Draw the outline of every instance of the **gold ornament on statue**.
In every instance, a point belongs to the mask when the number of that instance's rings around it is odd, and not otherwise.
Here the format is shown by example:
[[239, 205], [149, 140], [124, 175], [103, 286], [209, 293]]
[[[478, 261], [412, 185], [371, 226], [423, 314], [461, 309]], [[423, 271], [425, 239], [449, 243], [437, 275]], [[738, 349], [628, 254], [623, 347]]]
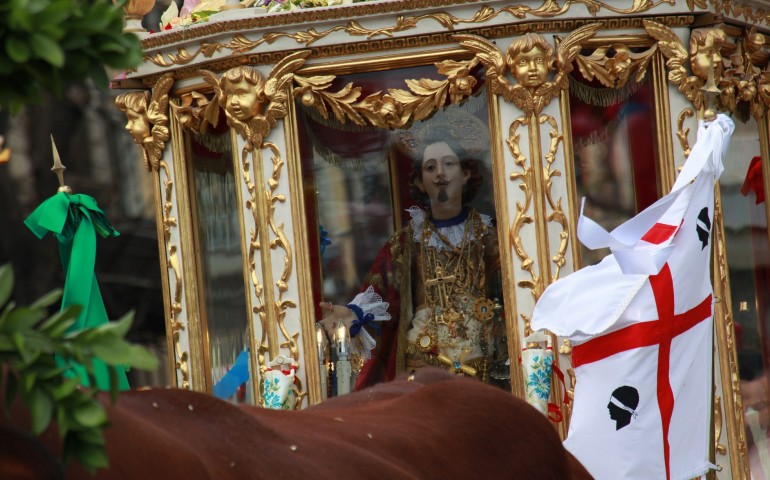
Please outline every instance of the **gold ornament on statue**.
[[477, 321], [481, 322], [485, 322], [490, 320], [494, 317], [495, 313], [495, 303], [491, 300], [487, 298], [483, 297], [475, 300], [473, 308], [474, 312], [474, 316]]
[[431, 334], [425, 333], [419, 337], [417, 344], [420, 350], [425, 353], [430, 352], [433, 350], [436, 344], [435, 338]]

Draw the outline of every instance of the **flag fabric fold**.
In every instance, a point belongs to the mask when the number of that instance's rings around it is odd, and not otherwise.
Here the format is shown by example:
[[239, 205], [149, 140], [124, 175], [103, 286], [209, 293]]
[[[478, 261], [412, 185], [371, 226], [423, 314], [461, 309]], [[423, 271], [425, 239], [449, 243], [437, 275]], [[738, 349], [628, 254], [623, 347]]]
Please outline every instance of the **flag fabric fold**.
[[[23, 223], [41, 240], [48, 233], [53, 234], [57, 240], [65, 278], [61, 308], [64, 309], [72, 305], [79, 305], [83, 307], [71, 331], [76, 331], [101, 325], [109, 321], [94, 271], [96, 255], [96, 235], [97, 231], [102, 237], [114, 237], [120, 235], [110, 223], [106, 215], [93, 198], [87, 195], [60, 192], [46, 200], [33, 211]], [[97, 389], [110, 390], [108, 366], [96, 357], [92, 365]], [[65, 375], [79, 377], [83, 386], [91, 386], [88, 374], [82, 365], [72, 363], [69, 370]], [[127, 390], [129, 386], [124, 368], [116, 367], [119, 390]]]
[[609, 247], [612, 253], [599, 264], [582, 269], [550, 285], [536, 303], [531, 324], [534, 330], [547, 329], [572, 341], [576, 381], [572, 417], [565, 445], [597, 479], [684, 479], [701, 475], [713, 466], [709, 462], [709, 429], [712, 389], [712, 299], [709, 269], [714, 203], [714, 184], [723, 170], [721, 159], [726, 151], [734, 126], [729, 118], [720, 114], [714, 122], [700, 122], [696, 143], [670, 193], [610, 233], [581, 214], [577, 236], [589, 248]]

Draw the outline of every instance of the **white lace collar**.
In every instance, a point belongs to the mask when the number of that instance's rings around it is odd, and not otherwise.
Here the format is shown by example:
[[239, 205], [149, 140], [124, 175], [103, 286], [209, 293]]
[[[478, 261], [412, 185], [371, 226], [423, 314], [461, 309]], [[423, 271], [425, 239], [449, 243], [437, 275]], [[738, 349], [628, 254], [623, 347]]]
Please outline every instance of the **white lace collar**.
[[[411, 216], [410, 226], [411, 226], [413, 233], [414, 242], [421, 243], [423, 235], [423, 225], [426, 220], [426, 212], [419, 207], [413, 206], [406, 210]], [[459, 247], [462, 243], [468, 218], [460, 223], [446, 227], [438, 227], [437, 229], [442, 235], [448, 239], [453, 248]], [[435, 235], [430, 237], [428, 246], [441, 250], [445, 250], [450, 248], [440, 239]], [[479, 213], [482, 222], [486, 227], [491, 227], [491, 217], [487, 215]], [[469, 240], [475, 240], [475, 232], [469, 232], [470, 235]]]

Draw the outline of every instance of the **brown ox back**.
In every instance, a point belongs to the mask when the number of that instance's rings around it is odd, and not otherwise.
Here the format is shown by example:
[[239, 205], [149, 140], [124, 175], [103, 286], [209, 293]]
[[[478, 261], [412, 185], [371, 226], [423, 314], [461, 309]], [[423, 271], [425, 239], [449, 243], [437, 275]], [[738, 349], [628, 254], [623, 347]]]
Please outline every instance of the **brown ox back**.
[[[496, 478], [557, 480], [591, 478], [580, 464], [564, 450], [558, 436], [547, 420], [529, 405], [505, 392], [476, 381], [449, 377], [443, 372], [419, 372], [414, 381], [399, 380], [328, 401], [301, 411], [288, 412], [235, 406], [208, 395], [179, 389], [136, 390], [122, 393], [116, 405], [110, 405], [106, 395], [100, 398], [106, 406], [111, 426], [105, 432], [110, 468], [99, 471], [96, 478], [111, 479], [402, 479], [492, 479]], [[46, 467], [38, 459], [19, 454], [17, 449], [10, 460], [0, 453], [0, 479], [29, 462], [37, 462], [31, 467]], [[44, 446], [57, 455], [59, 447], [54, 427], [42, 436]], [[93, 478], [76, 465], [69, 465], [66, 478]], [[0, 428], [0, 445], [10, 439]], [[13, 423], [17, 427], [24, 423], [16, 412]]]

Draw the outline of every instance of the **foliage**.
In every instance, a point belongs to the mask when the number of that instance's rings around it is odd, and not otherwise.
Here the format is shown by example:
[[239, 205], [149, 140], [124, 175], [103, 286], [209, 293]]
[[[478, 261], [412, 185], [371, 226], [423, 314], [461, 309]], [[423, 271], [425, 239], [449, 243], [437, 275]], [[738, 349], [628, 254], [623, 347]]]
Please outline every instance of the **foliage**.
[[6, 414], [14, 399], [19, 395], [30, 413], [32, 434], [38, 435], [45, 431], [52, 419], [56, 420], [63, 447], [63, 463], [74, 459], [90, 472], [108, 466], [102, 431], [107, 422], [106, 410], [95, 398], [96, 390], [82, 389], [78, 378], [66, 378], [62, 362], [75, 361], [84, 366], [93, 378], [90, 358], [100, 357], [109, 366], [112, 402], [117, 398], [117, 380], [113, 366], [120, 365], [149, 370], [157, 368], [157, 359], [142, 347], [129, 344], [124, 337], [132, 321], [131, 313], [117, 322], [111, 322], [100, 327], [67, 333], [68, 329], [75, 321], [80, 309], [73, 306], [48, 317], [47, 308], [59, 300], [62, 291], [54, 291], [42, 297], [29, 306], [17, 306], [10, 299], [13, 286], [13, 274], [10, 266], [0, 266], [0, 363], [6, 384], [4, 407]]
[[2, 0], [0, 4], [0, 86], [0, 109], [10, 108], [13, 113], [24, 105], [38, 102], [44, 90], [59, 95], [67, 83], [91, 77], [98, 86], [105, 88], [109, 84], [103, 65], [119, 69], [134, 67], [141, 62], [141, 45], [136, 35], [122, 32], [123, 20], [122, 1], [94, 0]]

